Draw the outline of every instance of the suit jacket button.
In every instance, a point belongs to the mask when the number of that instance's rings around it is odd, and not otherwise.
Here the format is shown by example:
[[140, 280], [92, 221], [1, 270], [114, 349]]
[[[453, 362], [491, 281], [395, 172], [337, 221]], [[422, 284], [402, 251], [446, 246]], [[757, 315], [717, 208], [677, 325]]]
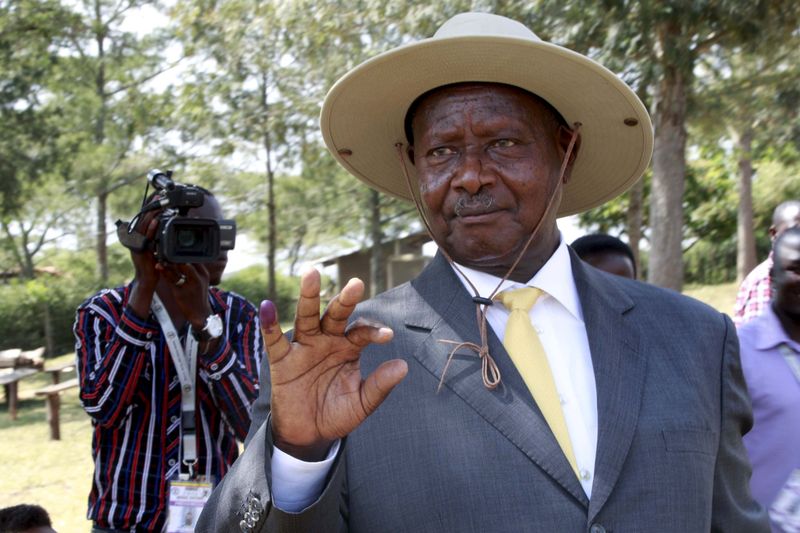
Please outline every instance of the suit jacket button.
[[590, 528], [590, 533], [606, 533], [606, 528], [599, 524], [592, 524]]

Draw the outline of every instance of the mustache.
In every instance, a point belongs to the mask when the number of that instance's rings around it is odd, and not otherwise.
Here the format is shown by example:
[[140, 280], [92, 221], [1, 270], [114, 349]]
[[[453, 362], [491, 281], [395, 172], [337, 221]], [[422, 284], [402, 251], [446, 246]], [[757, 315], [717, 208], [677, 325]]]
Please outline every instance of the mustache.
[[480, 193], [470, 196], [463, 196], [458, 199], [454, 207], [454, 212], [457, 216], [461, 216], [461, 213], [466, 209], [483, 209], [483, 210], [491, 208], [495, 202], [494, 196], [485, 192], [478, 192]]

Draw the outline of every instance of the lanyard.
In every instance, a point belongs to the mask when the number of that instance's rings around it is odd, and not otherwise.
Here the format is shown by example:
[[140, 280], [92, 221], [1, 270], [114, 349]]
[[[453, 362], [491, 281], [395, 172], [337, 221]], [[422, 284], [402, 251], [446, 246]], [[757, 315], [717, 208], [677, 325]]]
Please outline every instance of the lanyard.
[[198, 343], [191, 334], [187, 334], [184, 345], [180, 343], [178, 334], [170, 317], [158, 295], [154, 292], [151, 307], [166, 337], [172, 360], [176, 369], [181, 386], [181, 445], [182, 463], [188, 467], [191, 477], [194, 473], [193, 469], [197, 461], [197, 446], [195, 420], [195, 395], [196, 373]]
[[788, 344], [784, 343], [779, 346], [779, 348], [787, 363], [790, 367], [795, 377], [800, 383], [800, 354], [796, 353]]

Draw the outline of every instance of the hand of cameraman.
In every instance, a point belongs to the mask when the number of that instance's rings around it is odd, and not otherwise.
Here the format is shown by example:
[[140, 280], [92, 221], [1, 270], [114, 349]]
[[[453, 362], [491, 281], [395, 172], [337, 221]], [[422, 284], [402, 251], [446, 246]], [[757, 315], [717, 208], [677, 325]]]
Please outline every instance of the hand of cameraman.
[[206, 319], [212, 311], [208, 296], [209, 276], [207, 269], [201, 264], [173, 263], [160, 263], [155, 267], [169, 286], [173, 296], [186, 320], [190, 322], [195, 330], [203, 329]]
[[[159, 263], [156, 268], [168, 283], [174, 298], [187, 321], [191, 324], [193, 330], [198, 332], [204, 329], [206, 320], [213, 312], [209, 300], [208, 292], [209, 288], [209, 272], [203, 264], [183, 264]], [[220, 337], [200, 345], [200, 353], [214, 353], [220, 341]]]
[[[149, 314], [152, 297], [159, 278], [159, 273], [156, 267], [158, 263], [152, 250], [147, 249], [141, 252], [131, 251], [131, 257], [135, 271], [135, 280], [127, 304], [137, 317], [144, 320]], [[158, 220], [161, 210], [145, 213], [137, 223], [135, 230], [144, 235], [149, 241], [155, 237], [158, 226]]]

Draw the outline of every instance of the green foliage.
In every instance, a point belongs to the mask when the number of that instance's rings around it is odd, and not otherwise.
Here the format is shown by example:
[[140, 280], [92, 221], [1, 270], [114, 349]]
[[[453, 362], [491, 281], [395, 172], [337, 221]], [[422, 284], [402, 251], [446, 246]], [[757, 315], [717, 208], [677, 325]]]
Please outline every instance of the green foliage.
[[800, 163], [785, 165], [775, 160], [767, 160], [756, 163], [756, 175], [753, 182], [754, 224], [756, 231], [756, 237], [761, 251], [769, 250], [769, 238], [767, 232], [772, 222], [772, 216], [774, 209], [779, 203], [791, 199], [800, 199]]
[[[578, 215], [579, 226], [589, 229], [593, 232], [607, 233], [616, 235], [624, 233], [624, 229], [626, 226], [628, 211], [630, 208], [630, 192], [628, 191], [618, 197], [590, 210], [583, 212]], [[651, 172], [648, 170], [642, 178], [644, 181], [644, 198], [648, 198], [650, 191], [650, 186]], [[642, 219], [644, 228], [649, 225], [649, 213], [647, 209], [644, 209]]]
[[708, 240], [701, 240], [684, 253], [684, 277], [686, 283], [715, 284], [727, 283], [736, 279], [736, 258], [737, 252], [735, 239], [730, 238], [722, 242], [716, 242]]
[[65, 31], [74, 20], [60, 2], [45, 0], [20, 0], [13, 2], [0, 1], [0, 124], [0, 214], [7, 214], [24, 204], [23, 184], [36, 180], [55, 166], [56, 144], [59, 133], [57, 109], [47, 103], [47, 87], [59, 58], [55, 49], [66, 38]]
[[46, 286], [42, 280], [32, 280], [25, 282], [16, 281], [6, 285], [0, 285], [0, 348], [15, 348], [32, 349], [45, 345], [45, 307], [47, 307], [52, 321], [54, 347], [57, 354], [72, 349], [74, 342], [72, 331], [76, 308], [86, 297], [83, 291], [68, 279], [47, 279]]
[[[685, 240], [691, 242], [699, 239], [714, 244], [729, 240], [736, 235], [738, 196], [736, 188], [736, 170], [730, 167], [730, 159], [718, 151], [706, 157], [691, 162], [687, 169], [686, 187], [684, 198], [685, 225], [684, 230]], [[735, 239], [733, 262], [735, 276]], [[717, 283], [710, 280], [706, 283]]]
[[[82, 287], [95, 289], [92, 254], [106, 241], [96, 225], [132, 216], [141, 197], [144, 172], [154, 166], [174, 168], [180, 180], [203, 184], [220, 196], [227, 215], [238, 219], [239, 230], [265, 244], [293, 269], [306, 258], [355, 245], [368, 245], [376, 234], [390, 239], [415, 224], [417, 217], [411, 205], [380, 195], [380, 228], [372, 228], [368, 189], [338, 166], [322, 144], [318, 129], [319, 106], [331, 84], [352, 66], [393, 46], [429, 35], [448, 17], [465, 10], [489, 11], [522, 21], [542, 37], [580, 50], [598, 59], [634, 86], [644, 103], [655, 110], [655, 89], [667, 68], [692, 69], [688, 113], [691, 157], [686, 176], [684, 247], [689, 255], [734, 237], [736, 224], [735, 151], [720, 149], [738, 126], [754, 122], [754, 200], [759, 251], [763, 251], [770, 210], [782, 199], [798, 196], [796, 161], [800, 160], [797, 21], [800, 4], [791, 0], [668, 1], [595, 0], [514, 2], [499, 0], [423, 2], [293, 0], [289, 2], [179, 0], [165, 4], [152, 0], [59, 2], [47, 0], [0, 0], [0, 199], [6, 209], [0, 252], [0, 270], [12, 265], [39, 266], [51, 261], [37, 240], [67, 235], [88, 251], [63, 267]], [[173, 19], [169, 29], [185, 48], [179, 78], [156, 77], [171, 66], [172, 49], [166, 32], [133, 33], [127, 30], [131, 17], [142, 17], [143, 10], [168, 12]], [[630, 203], [626, 195], [581, 216], [582, 225], [619, 235], [625, 226]], [[118, 272], [129, 268], [126, 254], [109, 251], [109, 286], [122, 281]], [[764, 176], [775, 160], [784, 162], [783, 178]], [[649, 234], [649, 209], [643, 215], [645, 242]], [[275, 231], [270, 235], [269, 207], [274, 207]]]
[[[0, 284], [0, 349], [11, 348], [30, 349], [45, 345], [45, 319], [49, 317], [53, 339], [53, 347], [56, 354], [74, 349], [74, 340], [72, 329], [77, 307], [87, 298], [103, 288], [94, 273], [95, 261], [93, 253], [61, 250], [53, 250], [45, 254], [42, 262], [54, 270], [55, 274], [40, 273], [33, 280], [15, 280], [7, 284]], [[110, 279], [108, 287], [121, 286], [132, 277], [133, 271], [128, 251], [118, 244], [109, 248]]]
[[[225, 290], [232, 291], [244, 297], [257, 308], [267, 296], [267, 273], [263, 266], [254, 265], [224, 277], [220, 287]], [[280, 275], [276, 278], [278, 298], [274, 302], [278, 308], [279, 320], [283, 322], [293, 320], [297, 300], [299, 293], [299, 278]]]
[[95, 209], [94, 214], [87, 210], [79, 212], [88, 227], [93, 217], [95, 248], [97, 256], [98, 277], [105, 280], [108, 275], [105, 242], [113, 209], [129, 207], [141, 192], [147, 170], [171, 152], [164, 137], [172, 108], [172, 102], [163, 83], [150, 83], [169, 66], [162, 53], [169, 43], [168, 38], [155, 31], [142, 35], [124, 29], [127, 16], [137, 16], [136, 10], [157, 8], [159, 3], [152, 0], [129, 0], [125, 2], [109, 2], [105, 0], [87, 0], [71, 4], [76, 22], [69, 29], [69, 38], [59, 51], [60, 62], [49, 88], [53, 104], [60, 110], [62, 126], [70, 132], [61, 142], [65, 145], [62, 160], [70, 192]]

